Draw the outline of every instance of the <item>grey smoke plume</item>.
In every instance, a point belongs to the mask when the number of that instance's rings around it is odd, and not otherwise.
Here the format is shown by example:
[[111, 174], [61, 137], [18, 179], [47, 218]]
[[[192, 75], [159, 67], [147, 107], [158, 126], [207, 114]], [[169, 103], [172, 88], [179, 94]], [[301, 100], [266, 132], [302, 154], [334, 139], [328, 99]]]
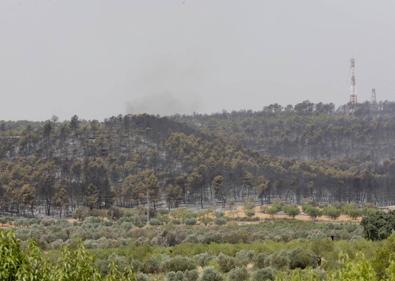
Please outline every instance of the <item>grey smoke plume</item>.
[[208, 54], [203, 51], [188, 52], [180, 50], [177, 52], [171, 53], [156, 53], [144, 58], [140, 61], [138, 66], [139, 70], [134, 76], [128, 88], [131, 93], [131, 98], [127, 102], [127, 113], [135, 114], [140, 113], [144, 113], [164, 115], [181, 114], [190, 114], [204, 109], [200, 94], [205, 92], [203, 81], [209, 79], [212, 75], [211, 67], [207, 60]]
[[142, 97], [137, 98], [132, 101], [127, 103], [127, 114], [138, 114], [142, 113], [157, 114], [163, 116], [171, 115], [176, 113], [181, 114], [188, 114], [199, 111], [200, 107], [199, 100], [191, 101], [190, 97], [187, 99], [181, 99], [176, 97], [170, 93], [162, 93], [158, 94], [147, 95]]

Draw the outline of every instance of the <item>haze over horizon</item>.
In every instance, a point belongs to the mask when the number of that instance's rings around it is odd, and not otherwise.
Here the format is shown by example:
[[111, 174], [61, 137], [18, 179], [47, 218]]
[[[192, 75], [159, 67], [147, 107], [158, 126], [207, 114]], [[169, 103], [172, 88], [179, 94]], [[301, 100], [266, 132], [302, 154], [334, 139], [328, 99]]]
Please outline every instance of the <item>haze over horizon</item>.
[[361, 101], [369, 99], [371, 88], [376, 88], [379, 100], [392, 100], [395, 92], [395, 37], [394, 1], [340, 0], [261, 1], [209, 0], [132, 1], [78, 0], [61, 1], [53, 0], [23, 1], [3, 0], [0, 4], [0, 119], [11, 120], [23, 119], [44, 120], [54, 115], [66, 120], [76, 113], [82, 118], [100, 119], [119, 114], [145, 112], [165, 115], [174, 113], [217, 112], [222, 110], [259, 109], [271, 103], [292, 104], [308, 99], [314, 102], [333, 102], [338, 105], [349, 101], [349, 59], [355, 56], [357, 63], [357, 93]]

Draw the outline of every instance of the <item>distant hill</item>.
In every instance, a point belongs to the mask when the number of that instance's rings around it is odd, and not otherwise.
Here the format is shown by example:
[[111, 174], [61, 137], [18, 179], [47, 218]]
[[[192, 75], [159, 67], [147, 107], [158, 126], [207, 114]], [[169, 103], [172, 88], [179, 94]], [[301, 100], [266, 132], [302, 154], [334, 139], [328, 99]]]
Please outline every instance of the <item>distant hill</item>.
[[[81, 120], [76, 115], [68, 121], [59, 122], [55, 119], [44, 122], [32, 122], [26, 121], [10, 122], [0, 121], [0, 211], [7, 213], [32, 214], [44, 213], [48, 215], [70, 213], [81, 207], [92, 209], [109, 208], [113, 206], [133, 207], [149, 203], [153, 209], [160, 205], [172, 208], [185, 204], [200, 206], [224, 206], [233, 201], [257, 200], [262, 203], [278, 200], [300, 203], [304, 201], [328, 202], [349, 201], [360, 203], [395, 204], [395, 161], [391, 159], [393, 154], [394, 120], [390, 102], [376, 105], [376, 112], [370, 104], [368, 114], [361, 114], [365, 107], [353, 109], [352, 114], [334, 110], [333, 105], [304, 103], [284, 109], [275, 104], [259, 112], [238, 112], [207, 115], [160, 117], [145, 114], [111, 117], [102, 122]], [[366, 148], [370, 142], [374, 142], [371, 151]]]
[[364, 103], [358, 105], [351, 110], [347, 105], [343, 106], [336, 110], [333, 104], [316, 104], [306, 101], [293, 106], [283, 107], [277, 104], [267, 106], [261, 111], [248, 111], [226, 112], [220, 114], [183, 116], [175, 116], [175, 120], [185, 123], [200, 130], [230, 139], [253, 151], [266, 155], [304, 160], [341, 159], [345, 158], [360, 159], [368, 159], [381, 164], [386, 159], [395, 158], [395, 102], [381, 102], [377, 104]]

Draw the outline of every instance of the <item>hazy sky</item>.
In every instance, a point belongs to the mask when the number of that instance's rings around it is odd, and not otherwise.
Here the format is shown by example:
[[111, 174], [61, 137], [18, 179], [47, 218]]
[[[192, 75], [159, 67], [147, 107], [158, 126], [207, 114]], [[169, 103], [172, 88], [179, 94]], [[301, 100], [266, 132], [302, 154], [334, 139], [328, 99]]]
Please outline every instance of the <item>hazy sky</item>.
[[166, 114], [177, 112], [208, 112], [237, 109], [259, 109], [268, 104], [276, 102], [286, 105], [307, 99], [341, 104], [349, 100], [349, 59], [354, 56], [357, 61], [357, 88], [360, 100], [369, 99], [371, 87], [376, 87], [379, 99], [395, 100], [395, 1], [387, 0], [198, 0], [0, 0], [0, 119], [48, 119], [54, 114], [62, 118], [69, 118], [74, 114], [87, 118], [103, 118], [132, 111]]

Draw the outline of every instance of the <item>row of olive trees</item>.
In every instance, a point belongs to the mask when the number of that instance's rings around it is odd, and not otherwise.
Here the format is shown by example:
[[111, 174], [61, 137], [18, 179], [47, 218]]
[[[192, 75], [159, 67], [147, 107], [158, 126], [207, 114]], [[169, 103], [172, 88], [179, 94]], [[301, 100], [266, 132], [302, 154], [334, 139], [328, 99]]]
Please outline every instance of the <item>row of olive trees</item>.
[[[292, 205], [281, 203], [275, 203], [268, 207], [265, 206], [261, 208], [263, 212], [272, 215], [282, 212], [293, 218], [302, 213], [302, 212], [310, 217], [314, 220], [318, 217], [325, 216], [329, 217], [334, 220], [338, 218], [342, 215], [346, 215], [352, 219], [356, 219], [364, 215], [377, 211], [377, 209], [364, 207], [364, 208], [359, 207], [353, 204], [333, 205], [329, 205], [321, 207], [310, 204], [305, 204], [300, 208], [296, 205]], [[247, 215], [252, 214], [247, 211]]]

